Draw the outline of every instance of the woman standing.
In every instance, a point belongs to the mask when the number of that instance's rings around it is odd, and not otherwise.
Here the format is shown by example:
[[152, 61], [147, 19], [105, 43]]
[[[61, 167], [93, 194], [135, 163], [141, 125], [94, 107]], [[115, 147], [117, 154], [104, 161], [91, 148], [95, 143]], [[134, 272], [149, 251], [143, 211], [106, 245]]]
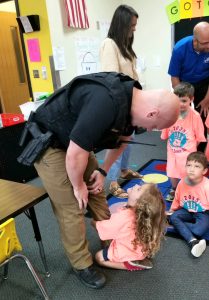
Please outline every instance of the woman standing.
[[[136, 28], [138, 16], [137, 12], [131, 7], [126, 5], [120, 5], [116, 10], [113, 16], [108, 33], [108, 37], [104, 40], [101, 46], [100, 53], [101, 70], [105, 72], [110, 72], [112, 71], [122, 73], [138, 81], [138, 75], [136, 69], [136, 55], [132, 47], [133, 42], [134, 38], [134, 32]], [[118, 182], [118, 178], [126, 179], [141, 178], [142, 176], [138, 173], [128, 168], [128, 163], [130, 152], [131, 145], [128, 145], [127, 147], [121, 155], [112, 166], [108, 174], [108, 179], [111, 181], [109, 189], [111, 194], [117, 197], [122, 198], [127, 198], [127, 194], [120, 186]]]

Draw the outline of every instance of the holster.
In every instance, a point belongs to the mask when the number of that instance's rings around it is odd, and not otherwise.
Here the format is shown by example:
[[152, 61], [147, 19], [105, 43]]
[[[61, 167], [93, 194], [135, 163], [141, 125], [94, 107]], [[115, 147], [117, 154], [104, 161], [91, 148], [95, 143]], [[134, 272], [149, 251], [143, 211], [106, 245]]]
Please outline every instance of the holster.
[[29, 166], [33, 165], [33, 164], [36, 160], [40, 158], [44, 151], [49, 147], [52, 142], [53, 133], [49, 131], [42, 133], [40, 129], [36, 123], [32, 121], [34, 116], [34, 115], [33, 111], [26, 124], [20, 139], [19, 145], [22, 146], [25, 142], [28, 135], [30, 133], [32, 139], [30, 140], [25, 148], [21, 154], [17, 159], [18, 162], [24, 165]]
[[18, 162], [24, 165], [29, 166], [33, 165], [34, 163], [49, 146], [51, 142], [51, 138], [52, 134], [51, 132], [46, 132], [45, 134], [41, 134], [41, 135], [37, 137], [32, 139], [27, 145], [26, 147], [21, 154], [17, 159]]

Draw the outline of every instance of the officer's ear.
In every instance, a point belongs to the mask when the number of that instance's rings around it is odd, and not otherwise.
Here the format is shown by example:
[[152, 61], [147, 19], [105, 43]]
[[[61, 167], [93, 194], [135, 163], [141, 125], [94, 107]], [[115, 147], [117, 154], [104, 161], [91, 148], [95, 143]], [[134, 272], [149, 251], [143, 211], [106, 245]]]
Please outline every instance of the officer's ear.
[[157, 109], [152, 109], [152, 111], [151, 111], [147, 114], [147, 118], [149, 119], [158, 118], [159, 114], [159, 110], [156, 108]]

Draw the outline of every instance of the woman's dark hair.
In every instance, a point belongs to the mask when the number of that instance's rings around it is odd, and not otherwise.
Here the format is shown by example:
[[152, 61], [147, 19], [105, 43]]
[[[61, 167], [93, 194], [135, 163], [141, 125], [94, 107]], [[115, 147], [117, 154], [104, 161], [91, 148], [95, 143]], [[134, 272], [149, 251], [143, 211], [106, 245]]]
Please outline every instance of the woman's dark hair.
[[132, 19], [134, 16], [138, 19], [138, 15], [137, 13], [132, 7], [125, 5], [120, 5], [115, 11], [115, 12], [112, 19], [108, 33], [108, 38], [111, 38], [117, 45], [120, 51], [124, 58], [131, 60], [135, 57], [136, 57], [136, 55], [132, 48], [133, 41], [134, 39], [134, 35], [130, 36], [129, 36], [132, 24]]

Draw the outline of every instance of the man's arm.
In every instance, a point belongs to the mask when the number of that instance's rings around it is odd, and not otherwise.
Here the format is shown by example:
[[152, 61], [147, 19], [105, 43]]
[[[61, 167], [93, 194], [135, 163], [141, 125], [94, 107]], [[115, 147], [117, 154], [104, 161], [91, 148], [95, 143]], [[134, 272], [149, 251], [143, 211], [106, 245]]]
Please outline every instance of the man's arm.
[[180, 81], [179, 77], [175, 77], [171, 76], [171, 78], [172, 88], [176, 88], [174, 87], [180, 83]]
[[[109, 170], [112, 165], [124, 150], [127, 146], [127, 144], [121, 144], [120, 148], [107, 150], [105, 156], [103, 165], [101, 167], [107, 174]], [[100, 192], [103, 187], [104, 183], [104, 177], [99, 171], [95, 170], [92, 174], [90, 178], [90, 181], [94, 182], [92, 184], [88, 186], [89, 191], [94, 194], [96, 194]], [[123, 136], [119, 139], [125, 141], [129, 141], [131, 140], [131, 136]]]
[[87, 205], [88, 199], [88, 190], [83, 178], [87, 165], [88, 162], [89, 152], [85, 150], [79, 146], [71, 140], [69, 146], [67, 150], [66, 159], [66, 168], [69, 179], [70, 180], [73, 187], [75, 197], [77, 198], [79, 204], [79, 208], [81, 209]]

